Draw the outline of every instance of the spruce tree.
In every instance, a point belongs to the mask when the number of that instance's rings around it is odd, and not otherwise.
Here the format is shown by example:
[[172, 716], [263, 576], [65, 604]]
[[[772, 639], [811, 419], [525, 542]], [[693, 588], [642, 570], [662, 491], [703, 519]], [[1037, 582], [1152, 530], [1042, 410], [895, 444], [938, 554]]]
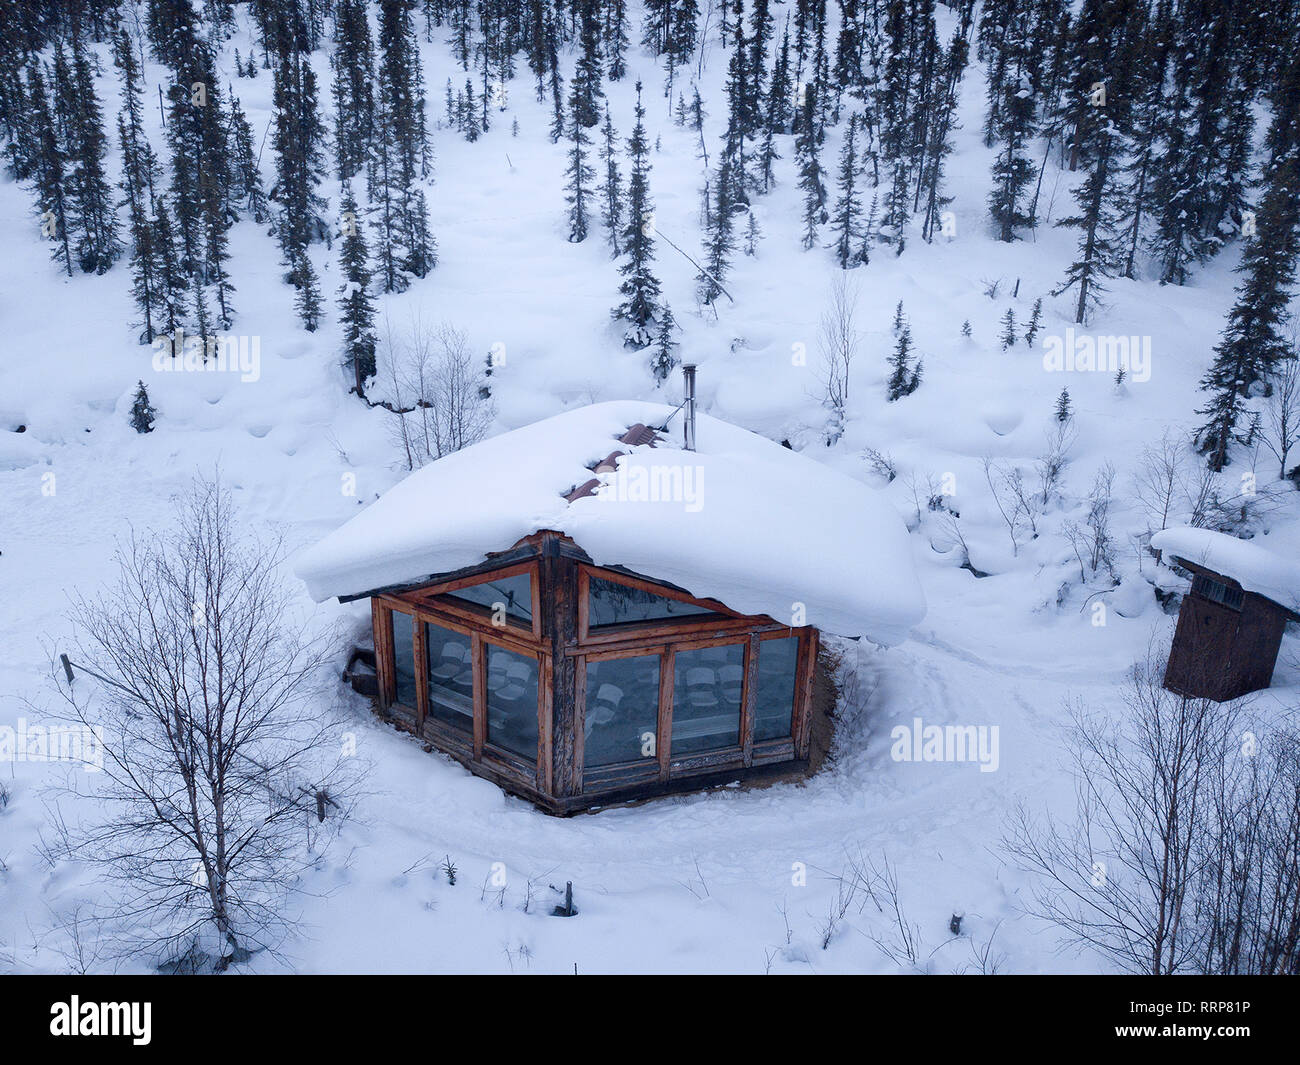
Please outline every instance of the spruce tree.
[[941, 223], [941, 211], [953, 198], [942, 195], [944, 180], [944, 161], [953, 151], [951, 133], [959, 127], [956, 117], [959, 84], [967, 63], [969, 44], [960, 32], [955, 32], [944, 60], [945, 86], [940, 105], [926, 140], [925, 159], [920, 176], [925, 206], [922, 224], [922, 237], [927, 243], [932, 242], [936, 227]]
[[629, 43], [627, 24], [626, 0], [612, 0], [606, 6], [610, 22], [606, 37], [608, 60], [608, 75], [611, 81], [620, 81], [626, 74], [625, 56]]
[[1116, 145], [1115, 131], [1108, 121], [1103, 119], [1104, 130], [1095, 142], [1095, 153], [1089, 174], [1074, 193], [1078, 213], [1058, 221], [1055, 225], [1079, 229], [1076, 258], [1067, 271], [1066, 278], [1052, 294], [1057, 295], [1076, 287], [1078, 291], [1075, 316], [1076, 323], [1085, 324], [1090, 311], [1099, 304], [1105, 291], [1104, 280], [1118, 273], [1119, 257], [1115, 239], [1120, 212], [1117, 208], [1117, 184], [1112, 155]]
[[231, 107], [230, 140], [232, 158], [230, 169], [232, 185], [231, 200], [240, 208], [247, 211], [255, 222], [262, 224], [269, 219], [269, 205], [258, 166], [252, 127], [237, 98], [233, 98]]
[[[167, 129], [171, 159], [171, 191], [178, 267], [185, 276], [195, 332], [206, 339], [212, 334], [214, 322], [208, 301], [210, 285], [217, 299], [217, 324], [226, 329], [234, 315], [230, 297], [233, 290], [225, 265], [228, 258], [227, 233], [234, 211], [231, 201], [230, 156], [227, 131], [229, 126], [216, 75], [211, 48], [194, 34], [179, 49], [174, 83], [168, 88]], [[187, 20], [182, 20], [179, 32], [195, 34]]]
[[1008, 308], [1002, 319], [1001, 349], [1005, 351], [1014, 346], [1017, 340], [1015, 316], [1013, 308]]
[[1054, 416], [1058, 422], [1063, 423], [1070, 421], [1073, 416], [1071, 405], [1071, 400], [1067, 388], [1063, 388], [1057, 400], [1054, 412]]
[[594, 170], [587, 161], [590, 145], [590, 138], [581, 116], [583, 105], [576, 92], [571, 94], [569, 132], [570, 145], [568, 155], [566, 201], [569, 205], [568, 220], [568, 240], [572, 243], [580, 243], [586, 239], [588, 232], [588, 202], [592, 195], [592, 183], [594, 179]]
[[887, 399], [892, 402], [915, 391], [919, 385], [921, 377], [921, 369], [919, 361], [914, 367], [912, 360], [910, 326], [904, 324], [888, 362], [891, 370], [887, 383]]
[[129, 260], [132, 283], [132, 296], [142, 316], [143, 331], [140, 338], [142, 343], [151, 344], [155, 338], [162, 297], [159, 278], [156, 273], [155, 223], [152, 196], [149, 190], [157, 170], [147, 141], [133, 141], [123, 115], [118, 116], [119, 143], [123, 157], [122, 187], [125, 192], [128, 211], [128, 229], [131, 242]]
[[322, 128], [316, 111], [315, 78], [301, 51], [282, 38], [278, 43], [274, 75], [274, 126], [273, 143], [277, 158], [276, 199], [281, 209], [276, 231], [287, 270], [286, 279], [298, 292], [295, 304], [305, 328], [312, 332], [318, 324], [320, 311], [319, 285], [307, 249], [324, 227], [320, 215], [326, 203], [316, 190], [323, 177]]
[[673, 339], [673, 332], [676, 326], [675, 319], [666, 301], [662, 305], [655, 356], [652, 360], [652, 373], [658, 386], [670, 376], [677, 362], [675, 351], [676, 345]]
[[366, 164], [375, 133], [374, 70], [374, 53], [365, 0], [339, 0], [334, 18], [334, 47], [331, 57], [334, 72], [332, 90], [335, 108], [335, 152], [337, 177], [345, 181], [356, 176]]
[[144, 383], [140, 379], [133, 401], [130, 419], [131, 426], [137, 433], [144, 434], [152, 432], [157, 414], [156, 410], [152, 405]]
[[636, 87], [635, 124], [627, 145], [631, 168], [628, 189], [628, 210], [623, 239], [624, 262], [620, 265], [622, 302], [612, 311], [613, 318], [628, 323], [625, 346], [640, 348], [647, 346], [653, 338], [652, 328], [659, 303], [660, 283], [653, 271], [654, 255], [654, 207], [649, 185], [650, 170], [649, 151], [644, 122], [645, 112], [641, 97], [643, 88], [638, 80]]
[[1237, 270], [1243, 276], [1212, 366], [1202, 380], [1201, 387], [1211, 398], [1197, 413], [1206, 417], [1196, 436], [1213, 470], [1221, 470], [1228, 461], [1227, 450], [1242, 417], [1245, 399], [1254, 385], [1266, 381], [1280, 361], [1290, 355], [1284, 329], [1290, 319], [1288, 305], [1296, 276], [1297, 255], [1300, 251], [1300, 209], [1295, 192], [1299, 175], [1294, 155], [1279, 162], [1269, 174], [1269, 185], [1258, 210], [1257, 235], [1247, 246]]
[[612, 256], [616, 258], [620, 253], [619, 237], [622, 226], [622, 181], [618, 163], [617, 142], [609, 108], [606, 104], [602, 136], [601, 158], [604, 165], [604, 181], [601, 187], [603, 201], [602, 210], [602, 222], [606, 229]]
[[1028, 323], [1024, 337], [1025, 344], [1032, 348], [1041, 325], [1042, 302], [1042, 298], [1037, 298], [1034, 302], [1029, 323]]
[[123, 249], [117, 234], [117, 223], [111, 188], [104, 171], [107, 142], [89, 62], [78, 40], [74, 36], [71, 63], [66, 58], [61, 45], [56, 46], [54, 57], [54, 104], [63, 132], [64, 154], [67, 161], [64, 198], [65, 222], [75, 233], [73, 253], [83, 273], [106, 273]]
[[999, 108], [992, 132], [992, 142], [998, 149], [992, 171], [993, 187], [989, 197], [989, 207], [1001, 241], [1010, 242], [1014, 239], [1016, 230], [1031, 224], [1024, 205], [1026, 191], [1034, 176], [1034, 169], [1026, 150], [1034, 131], [1035, 100], [1034, 90], [1025, 67], [1025, 57], [1018, 52], [1005, 86], [1005, 99]]
[[734, 249], [734, 220], [738, 205], [733, 199], [736, 183], [731, 171], [736, 161], [725, 154], [720, 159], [718, 171], [713, 185], [714, 201], [707, 230], [704, 266], [696, 278], [699, 297], [702, 303], [712, 305], [723, 292], [723, 285], [730, 268], [731, 256]]
[[382, 0], [379, 15], [379, 51], [374, 143], [370, 170], [370, 198], [380, 218], [378, 249], [384, 292], [403, 291], [413, 278], [424, 278], [436, 263], [436, 243], [429, 229], [426, 198], [418, 183], [430, 173], [430, 148], [426, 126], [423, 78], [409, 0]]
[[122, 107], [118, 118], [119, 142], [123, 157], [123, 177], [121, 183], [129, 202], [138, 206], [151, 200], [155, 190], [154, 183], [157, 177], [157, 160], [144, 129], [143, 114], [143, 88], [140, 68], [129, 34], [122, 28], [114, 38], [113, 46], [114, 65], [118, 68], [122, 81]]
[[350, 189], [345, 186], [342, 205], [343, 214], [342, 239], [339, 261], [343, 282], [339, 292], [339, 319], [343, 329], [345, 365], [351, 370], [354, 384], [351, 390], [361, 397], [365, 398], [365, 381], [376, 374], [374, 321], [375, 309], [370, 290], [371, 276], [368, 253], [355, 200]]
[[155, 216], [152, 227], [152, 243], [154, 271], [158, 281], [158, 289], [161, 306], [161, 320], [155, 323], [165, 334], [174, 338], [185, 321], [190, 288], [190, 278], [181, 261], [179, 242], [166, 196], [158, 196], [154, 203]]
[[752, 207], [747, 212], [747, 218], [743, 251], [746, 256], [751, 257], [756, 255], [757, 247], [762, 235], [755, 212]]
[[862, 241], [861, 206], [857, 185], [861, 175], [856, 146], [857, 128], [857, 114], [851, 116], [842, 147], [837, 182], [837, 199], [831, 215], [830, 228], [837, 236], [828, 247], [833, 249], [836, 261], [842, 271], [861, 264]]
[[56, 132], [54, 119], [39, 62], [33, 58], [28, 71], [27, 95], [33, 129], [32, 140], [32, 159], [30, 171], [43, 234], [54, 241], [51, 257], [53, 261], [60, 262], [69, 277], [73, 276], [72, 253], [66, 218], [65, 185], [66, 177], [65, 158]]
[[803, 195], [803, 224], [802, 245], [806, 251], [818, 243], [818, 229], [827, 219], [824, 177], [818, 154], [818, 144], [813, 119], [815, 111], [815, 91], [810, 85], [806, 92], [799, 134], [796, 140], [796, 162], [800, 175], [799, 186]]
[[604, 93], [601, 83], [602, 79], [599, 40], [599, 20], [596, 0], [577, 0], [576, 5], [580, 21], [579, 56], [576, 62], [570, 92], [570, 109], [582, 126], [589, 129], [598, 125]]

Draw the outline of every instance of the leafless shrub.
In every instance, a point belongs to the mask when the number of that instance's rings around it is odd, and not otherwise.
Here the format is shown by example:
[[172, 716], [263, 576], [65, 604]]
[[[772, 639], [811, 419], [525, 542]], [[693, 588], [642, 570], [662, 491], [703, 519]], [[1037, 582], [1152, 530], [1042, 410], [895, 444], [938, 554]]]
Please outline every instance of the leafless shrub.
[[[970, 566], [970, 554], [968, 545], [965, 540], [960, 517], [950, 511], [945, 510], [937, 513], [936, 525], [940, 534], [940, 544], [947, 540], [947, 546], [942, 550], [950, 550], [954, 546], [960, 550], [963, 566]], [[932, 545], [939, 547], [933, 540]]]
[[474, 356], [465, 333], [445, 323], [430, 329], [417, 317], [400, 337], [389, 325], [385, 338], [385, 355], [392, 398], [391, 411], [392, 433], [405, 467], [412, 470], [484, 439], [495, 415], [485, 373]]
[[514, 972], [515, 962], [520, 960], [526, 968], [531, 966], [532, 956], [531, 950], [526, 943], [520, 943], [516, 949], [512, 950], [508, 942], [502, 946], [511, 972]]
[[842, 434], [847, 414], [851, 367], [860, 350], [861, 336], [856, 321], [856, 308], [859, 291], [857, 282], [849, 280], [842, 272], [837, 273], [831, 284], [830, 305], [820, 318], [818, 338], [821, 360], [820, 399], [830, 413], [826, 434], [827, 445], [835, 444]]
[[1261, 435], [1261, 440], [1279, 462], [1279, 480], [1288, 477], [1287, 465], [1291, 452], [1300, 445], [1300, 352], [1292, 341], [1292, 356], [1282, 362], [1273, 379], [1273, 391], [1266, 404]]
[[980, 283], [983, 287], [984, 295], [991, 300], [996, 300], [998, 296], [1002, 282], [1002, 278], [992, 279], [983, 278]]
[[1013, 547], [1013, 554], [1018, 555], [1019, 545], [1019, 533], [1022, 526], [1022, 518], [1028, 518], [1032, 523], [1035, 515], [1032, 509], [1027, 511], [1025, 505], [1026, 494], [1022, 472], [1015, 466], [1008, 467], [996, 464], [986, 456], [982, 464], [985, 477], [992, 497], [1006, 527]]
[[1072, 420], [1054, 421], [1047, 431], [1044, 452], [1034, 461], [1039, 480], [1038, 493], [1039, 508], [1047, 506], [1053, 494], [1059, 491], [1062, 478], [1068, 462], [1068, 455], [1078, 435]]
[[508, 885], [503, 883], [499, 884], [492, 883], [496, 874], [492, 871], [488, 872], [482, 886], [480, 898], [481, 902], [493, 901], [498, 909], [504, 909], [507, 890]]
[[64, 912], [55, 914], [55, 924], [65, 937], [63, 942], [57, 949], [71, 974], [84, 975], [94, 972], [105, 950], [102, 923], [93, 916], [84, 904], [79, 904]]
[[873, 473], [891, 483], [897, 478], [898, 474], [896, 463], [889, 453], [879, 451], [873, 448], [867, 448], [864, 453], [864, 457]]
[[878, 909], [889, 921], [889, 931], [878, 935], [872, 934], [867, 935], [884, 955], [896, 964], [918, 968], [922, 947], [922, 937], [920, 927], [909, 920], [901, 903], [897, 870], [882, 853], [880, 867], [868, 862], [868, 881], [872, 886], [871, 897]]
[[1177, 502], [1186, 474], [1188, 448], [1184, 441], [1166, 429], [1158, 442], [1144, 447], [1135, 477], [1136, 496], [1146, 513], [1149, 530], [1156, 533], [1167, 527], [1177, 511]]
[[1065, 746], [1076, 789], [1076, 818], [1072, 824], [1037, 818], [1022, 804], [1013, 815], [1004, 845], [1024, 868], [1040, 875], [1030, 912], [1062, 928], [1070, 942], [1090, 946], [1129, 972], [1162, 975], [1194, 970], [1205, 947], [1196, 919], [1195, 890], [1199, 875], [1197, 846], [1212, 804], [1217, 766], [1233, 743], [1235, 710], [1207, 700], [1182, 698], [1162, 688], [1162, 663], [1153, 651], [1133, 672], [1121, 715], [1098, 713], [1078, 702], [1071, 706]]
[[292, 623], [291, 600], [276, 569], [285, 554], [279, 541], [260, 542], [239, 529], [228, 492], [215, 481], [199, 480], [178, 505], [176, 526], [166, 533], [133, 536], [116, 554], [117, 579], [94, 599], [75, 598], [69, 618], [77, 631], [71, 656], [89, 676], [58, 688], [75, 723], [102, 734], [103, 772], [84, 777], [99, 801], [76, 804], [85, 821], [65, 821], [55, 791], [53, 842], [47, 843], [51, 860], [74, 860], [93, 868], [107, 885], [108, 907], [100, 916], [124, 954], [155, 949], [184, 969], [221, 968], [259, 948], [272, 949], [293, 926], [283, 906], [340, 817], [318, 826], [318, 795], [339, 813], [358, 770], [342, 753], [342, 729], [331, 711], [310, 695], [329, 648]]
[[996, 949], [995, 944], [997, 934], [1002, 921], [998, 921], [994, 926], [989, 935], [987, 940], [982, 944], [977, 943], [973, 938], [969, 941], [975, 971], [982, 975], [996, 975], [1002, 972], [1007, 960], [1005, 955]]
[[[1226, 491], [1225, 486], [1233, 483], [1231, 478], [1216, 473], [1203, 463], [1197, 463], [1189, 477], [1186, 492], [1189, 524], [1235, 535], [1254, 524], [1261, 517], [1286, 505], [1290, 493], [1272, 484], [1259, 484], [1253, 468], [1238, 475], [1236, 491]], [[1257, 448], [1253, 457], [1258, 458]]]
[[699, 865], [698, 855], [692, 854], [695, 877], [693, 881], [678, 881], [699, 900], [710, 897], [710, 892]]
[[1089, 576], [1095, 577], [1102, 568], [1114, 579], [1114, 545], [1110, 529], [1110, 512], [1115, 474], [1114, 466], [1107, 462], [1097, 473], [1088, 500], [1088, 511], [1083, 523], [1069, 522], [1063, 530], [1074, 552], [1080, 568], [1080, 580], [1086, 582]]
[[821, 950], [826, 950], [832, 940], [838, 933], [847, 911], [853, 900], [856, 890], [855, 885], [841, 878], [837, 880], [836, 894], [829, 904], [826, 916], [817, 929]]
[[914, 512], [914, 518], [911, 528], [919, 527], [922, 522], [924, 510], [936, 511], [942, 503], [941, 485], [939, 479], [931, 474], [921, 475], [914, 471], [903, 476], [903, 482], [912, 500]]

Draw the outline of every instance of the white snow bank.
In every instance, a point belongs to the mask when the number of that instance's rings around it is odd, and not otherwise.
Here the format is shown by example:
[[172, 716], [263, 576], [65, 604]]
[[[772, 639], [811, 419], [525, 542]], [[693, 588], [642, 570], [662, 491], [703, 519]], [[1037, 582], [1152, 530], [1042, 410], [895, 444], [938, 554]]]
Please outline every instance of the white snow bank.
[[1300, 613], [1300, 563], [1287, 559], [1251, 542], [1210, 530], [1179, 526], [1165, 529], [1152, 537], [1151, 544], [1154, 548], [1234, 579], [1246, 590], [1268, 598]]
[[[681, 413], [657, 445], [632, 447], [617, 440], [633, 424], [663, 425], [673, 407], [631, 401], [602, 403], [569, 411], [471, 446], [414, 472], [356, 517], [298, 556], [295, 569], [316, 601], [365, 592], [467, 567], [543, 528], [565, 532], [599, 564], [620, 565], [747, 613], [765, 614], [846, 636], [866, 636], [881, 644], [899, 643], [924, 615], [925, 605], [902, 521], [890, 505], [864, 485], [766, 439], [706, 415], [697, 416], [697, 451], [680, 449]], [[600, 473], [601, 493], [567, 502], [562, 495], [596, 476], [588, 467], [617, 450], [625, 451], [613, 473]]]

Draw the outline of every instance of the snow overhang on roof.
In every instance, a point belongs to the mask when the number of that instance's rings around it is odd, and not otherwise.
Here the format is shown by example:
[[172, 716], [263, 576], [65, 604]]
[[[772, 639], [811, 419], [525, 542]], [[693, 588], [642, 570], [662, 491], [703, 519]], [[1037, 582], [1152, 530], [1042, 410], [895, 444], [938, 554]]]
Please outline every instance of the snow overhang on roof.
[[617, 565], [743, 612], [795, 620], [843, 636], [864, 636], [885, 645], [901, 642], [925, 614], [925, 601], [913, 568], [908, 534], [895, 510], [866, 486], [762, 437], [705, 415], [697, 415], [697, 451], [684, 451], [667, 432], [657, 437], [644, 428], [664, 425], [674, 408], [656, 403], [607, 402], [576, 409], [475, 444], [412, 473], [357, 516], [298, 556], [295, 568], [315, 600], [358, 595], [473, 566], [540, 530], [563, 531], [599, 565]]
[[1151, 538], [1151, 546], [1180, 560], [1233, 579], [1245, 590], [1267, 598], [1293, 612], [1300, 613], [1300, 564], [1282, 557], [1252, 542], [1210, 530], [1177, 525], [1160, 531]]

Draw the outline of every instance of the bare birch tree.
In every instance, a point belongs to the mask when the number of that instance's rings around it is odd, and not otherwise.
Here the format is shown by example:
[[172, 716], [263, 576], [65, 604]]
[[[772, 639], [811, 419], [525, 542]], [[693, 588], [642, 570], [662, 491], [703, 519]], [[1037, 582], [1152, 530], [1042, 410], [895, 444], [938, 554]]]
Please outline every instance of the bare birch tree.
[[842, 433], [847, 414], [851, 368], [861, 346], [861, 335], [856, 322], [856, 308], [859, 286], [840, 272], [832, 280], [830, 295], [830, 305], [820, 318], [818, 339], [821, 362], [821, 402], [832, 412], [826, 435], [828, 445], [835, 443]]
[[1162, 688], [1163, 671], [1154, 652], [1133, 671], [1120, 718], [1074, 704], [1066, 738], [1067, 757], [1075, 780], [1077, 810], [1073, 824], [1037, 818], [1022, 805], [1013, 816], [1006, 846], [1025, 868], [1040, 875], [1031, 912], [1063, 929], [1070, 941], [1091, 946], [1129, 972], [1157, 975], [1196, 971], [1204, 946], [1193, 903], [1200, 872], [1198, 838], [1210, 814], [1216, 766], [1233, 746], [1234, 710], [1208, 700], [1178, 697]]
[[445, 323], [432, 328], [416, 317], [405, 332], [399, 335], [389, 326], [385, 341], [387, 365], [392, 396], [393, 435], [407, 469], [414, 470], [485, 438], [495, 413], [484, 370], [477, 365], [465, 333]]
[[303, 871], [315, 858], [344, 810], [360, 769], [348, 753], [343, 722], [313, 695], [327, 649], [292, 621], [292, 600], [278, 574], [282, 545], [255, 540], [239, 526], [228, 492], [215, 481], [199, 480], [179, 502], [175, 527], [165, 533], [134, 534], [116, 551], [117, 578], [97, 596], [73, 600], [75, 679], [58, 687], [74, 719], [84, 727], [102, 730], [103, 772], [79, 779], [93, 781], [95, 804], [76, 803], [81, 820], [68, 821], [56, 792], [50, 857], [74, 860], [97, 870], [112, 900], [100, 915], [124, 953], [151, 952], [158, 963], [182, 970], [221, 969], [261, 948], [273, 949], [293, 924], [284, 907]]

